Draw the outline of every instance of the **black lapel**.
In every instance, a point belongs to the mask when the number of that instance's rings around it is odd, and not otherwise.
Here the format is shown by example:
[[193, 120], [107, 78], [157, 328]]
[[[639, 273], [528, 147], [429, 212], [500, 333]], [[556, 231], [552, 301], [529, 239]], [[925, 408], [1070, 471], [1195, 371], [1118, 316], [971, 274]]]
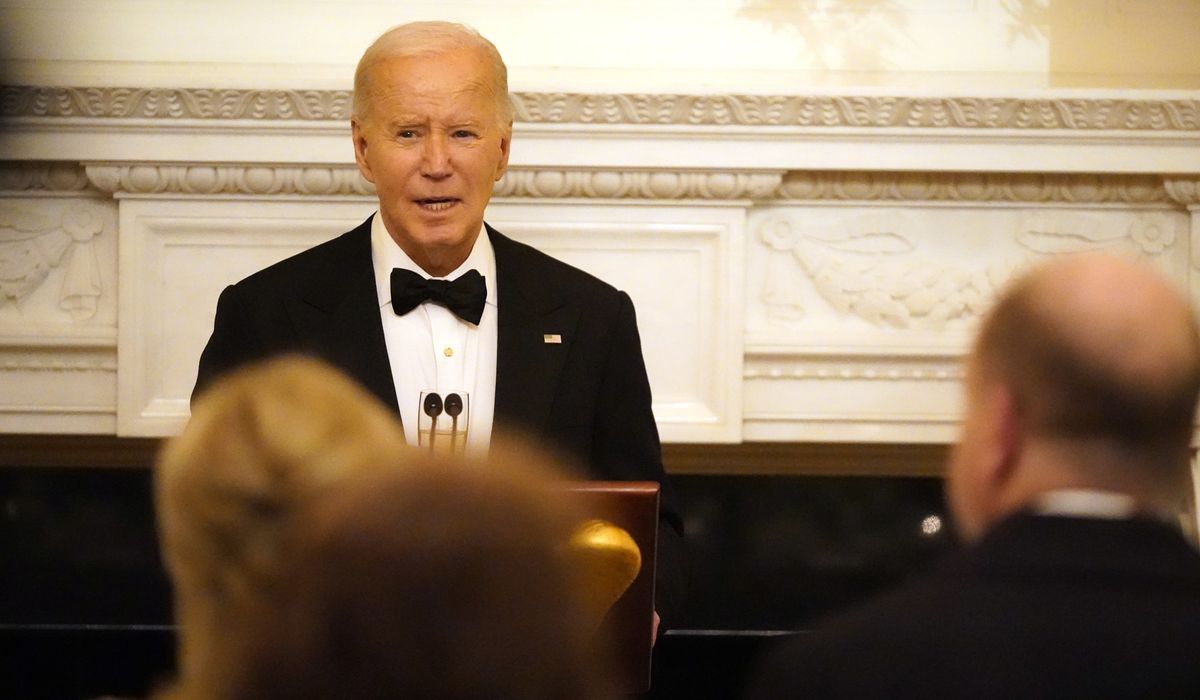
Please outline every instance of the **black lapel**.
[[303, 285], [303, 293], [290, 307], [300, 337], [310, 338], [323, 357], [350, 375], [398, 413], [398, 405], [381, 322], [370, 247], [370, 218], [330, 250], [321, 267]]
[[560, 380], [560, 374], [572, 341], [579, 314], [578, 306], [561, 297], [542, 273], [541, 253], [510, 239], [487, 226], [495, 254], [498, 291], [498, 327], [496, 383], [494, 417], [495, 424], [520, 428], [536, 435], [540, 433], [549, 415]]

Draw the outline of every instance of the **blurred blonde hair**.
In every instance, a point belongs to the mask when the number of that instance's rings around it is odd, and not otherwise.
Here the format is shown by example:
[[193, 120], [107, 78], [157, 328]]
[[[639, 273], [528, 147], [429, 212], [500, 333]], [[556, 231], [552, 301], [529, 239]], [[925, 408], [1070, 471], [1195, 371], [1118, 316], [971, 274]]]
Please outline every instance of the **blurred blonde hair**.
[[364, 474], [334, 488], [327, 498], [310, 503], [298, 532], [296, 567], [276, 596], [250, 615], [249, 640], [229, 696], [230, 700], [346, 698], [442, 698], [446, 700], [593, 700], [610, 697], [602, 670], [605, 650], [593, 644], [592, 625], [581, 602], [567, 540], [579, 517], [571, 496], [554, 484], [563, 477], [556, 462], [528, 444], [498, 439], [486, 461], [419, 454], [410, 469]]
[[348, 378], [322, 362], [300, 357], [287, 357], [244, 368], [221, 379], [197, 399], [185, 432], [167, 443], [158, 458], [154, 489], [162, 555], [175, 589], [175, 609], [178, 626], [179, 683], [173, 694], [182, 697], [212, 697], [224, 666], [219, 659], [226, 653], [223, 637], [240, 622], [244, 610], [276, 585], [290, 556], [289, 525], [300, 507], [346, 478], [367, 472], [395, 469], [406, 460], [401, 424], [385, 406]]

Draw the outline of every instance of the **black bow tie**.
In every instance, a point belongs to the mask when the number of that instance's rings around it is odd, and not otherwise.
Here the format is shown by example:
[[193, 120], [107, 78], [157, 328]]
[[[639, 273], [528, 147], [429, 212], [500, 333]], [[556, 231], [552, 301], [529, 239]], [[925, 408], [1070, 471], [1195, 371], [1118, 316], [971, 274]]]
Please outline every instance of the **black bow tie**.
[[428, 279], [410, 270], [394, 268], [391, 275], [392, 308], [397, 315], [404, 315], [425, 301], [431, 301], [446, 307], [462, 319], [476, 325], [480, 322], [486, 301], [486, 289], [485, 278], [476, 270], [471, 270], [453, 281]]

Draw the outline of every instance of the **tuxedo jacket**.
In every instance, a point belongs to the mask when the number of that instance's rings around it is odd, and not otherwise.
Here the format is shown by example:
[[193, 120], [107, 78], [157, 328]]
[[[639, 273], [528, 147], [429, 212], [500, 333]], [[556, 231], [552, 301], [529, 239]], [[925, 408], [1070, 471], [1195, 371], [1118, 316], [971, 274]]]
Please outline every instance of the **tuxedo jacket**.
[[[494, 250], [498, 292], [498, 322], [494, 428], [518, 431], [539, 440], [576, 461], [593, 480], [652, 480], [661, 483], [662, 524], [668, 536], [660, 540], [660, 578], [679, 580], [681, 521], [662, 467], [660, 443], [651, 408], [651, 397], [633, 305], [627, 294], [586, 273], [486, 227]], [[283, 353], [302, 353], [319, 357], [347, 373], [399, 413], [383, 330], [373, 267], [369, 219], [355, 229], [258, 272], [224, 290], [218, 299], [213, 332], [202, 354], [193, 399], [219, 375], [245, 363]], [[679, 598], [679, 592], [660, 589], [660, 598]], [[547, 334], [559, 335], [561, 343], [544, 342]]]
[[789, 642], [770, 655], [745, 696], [750, 698], [1200, 698], [1200, 556], [1175, 528], [1153, 519], [1112, 520], [1043, 516], [1021, 513], [1000, 523], [976, 545], [952, 555], [932, 573]]

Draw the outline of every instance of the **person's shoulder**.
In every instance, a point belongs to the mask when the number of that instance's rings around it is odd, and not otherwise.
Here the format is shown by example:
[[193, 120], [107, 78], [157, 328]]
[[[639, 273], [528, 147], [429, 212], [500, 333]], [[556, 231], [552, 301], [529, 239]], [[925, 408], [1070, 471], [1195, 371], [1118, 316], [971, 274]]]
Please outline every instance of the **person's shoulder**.
[[542, 287], [575, 297], [596, 302], [616, 303], [622, 294], [615, 286], [583, 270], [571, 265], [529, 245], [512, 239], [488, 226], [496, 257], [498, 270], [519, 270], [522, 276], [536, 281]]
[[946, 601], [944, 595], [948, 582], [937, 570], [916, 575], [911, 579], [868, 599], [861, 604], [824, 620], [819, 629], [831, 640], [856, 641], [864, 637], [873, 637], [885, 629], [892, 633], [898, 633], [904, 630], [920, 632], [931, 619], [945, 609]]
[[334, 274], [343, 274], [347, 264], [356, 262], [370, 266], [370, 239], [368, 222], [338, 236], [297, 253], [255, 272], [236, 283], [236, 287], [246, 291], [259, 291], [300, 284]]
[[745, 686], [740, 697], [744, 700], [768, 700], [801, 697], [819, 697], [817, 690], [829, 680], [825, 674], [829, 670], [825, 660], [818, 657], [812, 643], [811, 632], [799, 632], [791, 636], [769, 641], [764, 653], [751, 665]]
[[[880, 681], [894, 672], [897, 659], [902, 666], [912, 660], [906, 657], [914, 649], [923, 648], [926, 636], [936, 634], [938, 609], [946, 604], [945, 579], [927, 572], [885, 591], [855, 606], [817, 619], [811, 628], [774, 642], [754, 667], [750, 675], [745, 700], [769, 700], [778, 698], [838, 696], [848, 683], [853, 685], [862, 669], [873, 666], [873, 678]], [[889, 659], [889, 664], [879, 665], [881, 659]]]
[[978, 595], [979, 581], [978, 562], [974, 552], [967, 550], [950, 551], [902, 580], [853, 606], [821, 619], [809, 641], [834, 648], [886, 648], [936, 637], [942, 627], [956, 625], [961, 618], [970, 616], [970, 609]]

